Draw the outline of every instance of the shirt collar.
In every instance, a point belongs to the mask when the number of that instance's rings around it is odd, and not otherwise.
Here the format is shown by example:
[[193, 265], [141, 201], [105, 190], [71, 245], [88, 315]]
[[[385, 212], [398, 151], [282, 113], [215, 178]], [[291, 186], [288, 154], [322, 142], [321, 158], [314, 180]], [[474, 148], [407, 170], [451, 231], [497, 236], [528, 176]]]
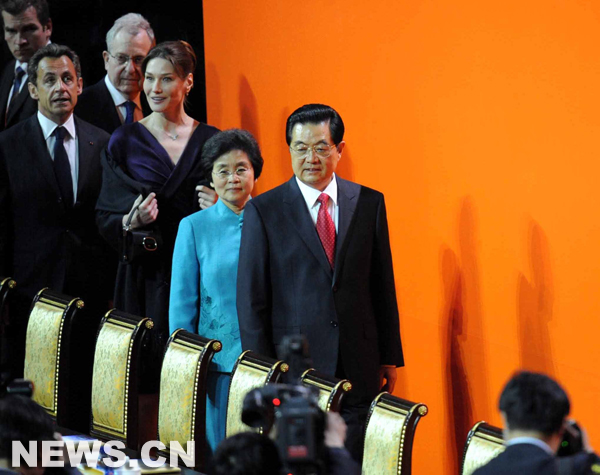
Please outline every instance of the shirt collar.
[[[39, 122], [43, 133], [44, 139], [47, 140], [51, 136], [54, 131], [59, 125], [49, 119], [45, 116], [38, 110], [37, 117]], [[71, 138], [75, 139], [76, 133], [75, 124], [73, 115], [72, 113], [68, 120], [62, 125], [68, 132]]]
[[555, 455], [550, 446], [543, 441], [537, 438], [533, 437], [515, 437], [506, 442], [506, 446], [521, 444], [529, 444], [537, 446], [545, 451], [549, 454], [553, 456]]
[[26, 62], [21, 62], [18, 60], [16, 60], [15, 67], [15, 74], [17, 69], [18, 68], [20, 67], [24, 72], [24, 77], [29, 75], [28, 74], [27, 67], [28, 63]]
[[337, 205], [338, 191], [337, 182], [336, 177], [334, 172], [331, 181], [327, 187], [322, 192], [318, 190], [307, 185], [300, 180], [296, 176], [296, 180], [302, 194], [309, 208], [313, 208], [317, 203], [319, 196], [323, 193], [327, 194], [336, 206]]
[[[116, 88], [112, 83], [107, 74], [105, 77], [105, 83], [110, 94], [116, 107], [118, 107], [126, 103], [130, 99], [125, 96], [119, 91]], [[136, 107], [141, 109], [140, 97], [138, 96], [131, 102], [135, 103]]]

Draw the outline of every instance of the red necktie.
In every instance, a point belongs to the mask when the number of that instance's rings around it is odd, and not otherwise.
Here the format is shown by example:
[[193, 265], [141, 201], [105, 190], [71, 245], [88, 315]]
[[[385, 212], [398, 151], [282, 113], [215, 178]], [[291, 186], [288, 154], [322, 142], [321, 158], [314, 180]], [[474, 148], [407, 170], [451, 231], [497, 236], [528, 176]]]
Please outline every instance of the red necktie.
[[328, 211], [328, 204], [329, 196], [322, 192], [317, 201], [321, 204], [318, 213], [316, 227], [318, 234], [332, 269], [334, 268], [335, 247], [336, 237], [335, 225]]

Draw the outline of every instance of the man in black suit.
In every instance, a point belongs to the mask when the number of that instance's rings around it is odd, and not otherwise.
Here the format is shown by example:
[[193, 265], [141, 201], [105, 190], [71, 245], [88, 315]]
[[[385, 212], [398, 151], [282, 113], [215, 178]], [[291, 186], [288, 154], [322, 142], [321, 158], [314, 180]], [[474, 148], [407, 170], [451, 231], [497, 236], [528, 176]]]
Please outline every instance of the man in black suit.
[[396, 379], [396, 368], [404, 364], [399, 328], [399, 320], [384, 198], [380, 192], [342, 179], [334, 174], [344, 148], [344, 125], [339, 114], [329, 106], [310, 104], [298, 109], [288, 117], [286, 135], [295, 175], [286, 183], [251, 200], [245, 208], [237, 283], [237, 304], [242, 346], [267, 356], [281, 357], [281, 341], [286, 334], [304, 334], [307, 338], [314, 367], [323, 373], [350, 378], [354, 388], [344, 401], [342, 414], [348, 426], [347, 446], [355, 459], [362, 458], [362, 432], [369, 405], [386, 381], [385, 389], [392, 392]]
[[10, 313], [14, 346], [11, 350], [13, 374], [19, 375], [23, 364], [24, 333], [28, 308], [34, 295], [44, 287], [73, 296], [83, 297], [87, 307], [106, 308], [110, 289], [104, 289], [107, 261], [107, 246], [99, 234], [95, 222], [95, 206], [101, 186], [100, 152], [109, 140], [109, 134], [75, 117], [73, 111], [82, 88], [79, 60], [76, 54], [65, 46], [49, 44], [33, 55], [28, 64], [29, 92], [38, 105], [38, 113], [0, 134], [0, 275], [12, 276], [18, 283]]
[[149, 23], [141, 14], [130, 13], [118, 18], [106, 35], [107, 51], [103, 52], [105, 67], [107, 75], [97, 83], [85, 88], [78, 102], [76, 112], [78, 116], [111, 134], [118, 127], [124, 123], [129, 123], [140, 120], [151, 112], [142, 91], [143, 77], [141, 70], [141, 64], [151, 48], [155, 45], [154, 33]]
[[588, 447], [586, 451], [567, 457], [556, 457], [555, 455], [560, 446], [567, 422], [566, 418], [570, 410], [570, 403], [567, 394], [558, 383], [545, 375], [523, 371], [516, 374], [509, 380], [502, 392], [499, 403], [504, 428], [503, 433], [506, 449], [490, 462], [474, 472], [474, 475], [550, 475], [600, 473], [600, 466], [597, 462], [598, 458]]
[[0, 131], [4, 130], [36, 113], [38, 104], [30, 97], [27, 86], [28, 76], [27, 72], [28, 62], [36, 51], [48, 44], [52, 31], [52, 22], [49, 16], [49, 10], [46, 0], [10, 0], [0, 3], [5, 39], [14, 59], [8, 62], [4, 69], [0, 78]]

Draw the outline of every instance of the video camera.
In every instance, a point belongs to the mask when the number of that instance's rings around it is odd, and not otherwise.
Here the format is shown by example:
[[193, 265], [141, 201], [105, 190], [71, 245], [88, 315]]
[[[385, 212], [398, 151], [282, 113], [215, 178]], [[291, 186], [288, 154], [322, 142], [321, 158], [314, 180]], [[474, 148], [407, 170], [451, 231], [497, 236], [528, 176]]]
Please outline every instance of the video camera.
[[267, 436], [275, 426], [274, 439], [279, 451], [281, 459], [287, 473], [299, 475], [326, 474], [326, 453], [324, 443], [325, 415], [318, 406], [316, 390], [301, 385], [301, 376], [311, 365], [306, 341], [303, 336], [288, 336], [283, 339], [283, 359], [290, 364], [290, 371], [283, 376], [283, 384], [271, 384], [250, 391], [243, 400], [242, 421], [249, 426], [261, 429]]
[[5, 396], [9, 394], [15, 395], [19, 395], [31, 398], [33, 393], [34, 387], [33, 383], [29, 380], [23, 379], [18, 379], [10, 380], [6, 374], [2, 374], [0, 377], [0, 398]]

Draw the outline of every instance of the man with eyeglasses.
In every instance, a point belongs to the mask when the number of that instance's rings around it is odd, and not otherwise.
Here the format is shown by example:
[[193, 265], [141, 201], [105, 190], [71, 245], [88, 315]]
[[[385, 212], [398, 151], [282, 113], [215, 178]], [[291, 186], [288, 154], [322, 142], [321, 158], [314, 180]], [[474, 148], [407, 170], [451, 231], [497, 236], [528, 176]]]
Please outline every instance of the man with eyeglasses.
[[28, 118], [37, 112], [37, 102], [30, 97], [27, 86], [28, 78], [27, 72], [29, 59], [40, 49], [49, 43], [52, 30], [52, 23], [49, 13], [49, 8], [46, 0], [4, 0], [0, 5], [5, 40], [14, 58], [5, 67], [0, 78], [0, 132]]
[[154, 33], [149, 23], [141, 14], [130, 13], [118, 18], [106, 35], [107, 51], [103, 52], [105, 67], [107, 74], [101, 81], [84, 89], [77, 106], [76, 115], [112, 134], [115, 129], [124, 123], [129, 123], [140, 120], [151, 112], [142, 91], [143, 77], [141, 70], [141, 65], [146, 55], [155, 44]]
[[361, 460], [364, 424], [370, 403], [382, 388], [392, 393], [396, 379], [396, 368], [404, 365], [399, 329], [399, 320], [384, 198], [379, 192], [340, 178], [334, 173], [345, 146], [343, 120], [333, 108], [319, 104], [308, 104], [294, 111], [287, 120], [286, 139], [289, 146], [294, 177], [284, 184], [249, 201], [245, 208], [237, 282], [237, 306], [243, 350], [252, 350], [267, 356], [281, 358], [281, 342], [287, 334], [304, 334], [307, 338], [314, 368], [326, 374], [351, 379], [353, 390], [343, 399], [341, 413], [348, 426], [346, 446], [357, 461]]

